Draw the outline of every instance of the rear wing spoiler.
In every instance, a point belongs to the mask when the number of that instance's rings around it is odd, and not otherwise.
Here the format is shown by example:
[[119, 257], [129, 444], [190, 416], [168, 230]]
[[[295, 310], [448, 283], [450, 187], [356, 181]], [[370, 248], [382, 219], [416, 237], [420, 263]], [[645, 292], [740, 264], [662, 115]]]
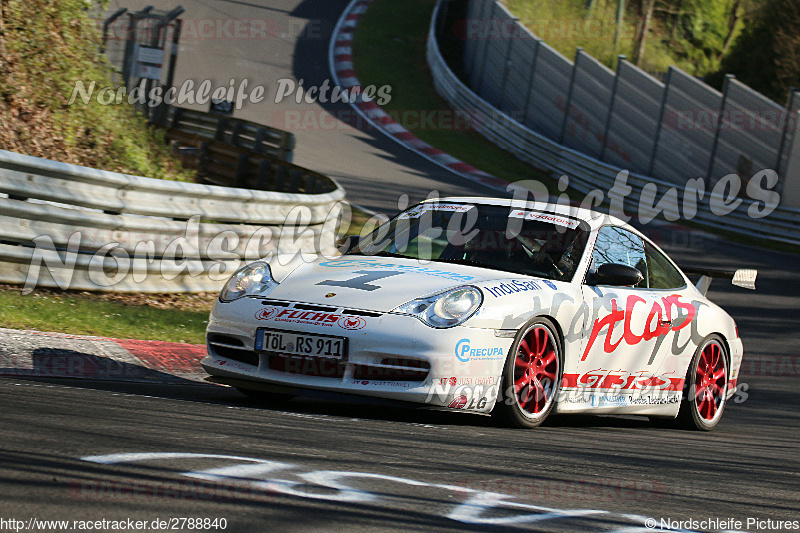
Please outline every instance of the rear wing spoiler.
[[753, 290], [755, 290], [755, 283], [757, 275], [757, 269], [751, 269], [723, 270], [687, 267], [682, 269], [684, 273], [688, 274], [701, 276], [695, 287], [705, 296], [711, 283], [712, 278], [717, 278], [730, 279], [733, 285]]

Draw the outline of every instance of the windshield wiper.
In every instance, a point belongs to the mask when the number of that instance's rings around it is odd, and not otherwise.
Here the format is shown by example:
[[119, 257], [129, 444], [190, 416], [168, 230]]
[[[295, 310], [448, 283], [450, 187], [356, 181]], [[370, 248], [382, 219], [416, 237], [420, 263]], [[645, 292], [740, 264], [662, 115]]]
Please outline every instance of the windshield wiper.
[[348, 253], [348, 255], [360, 255], [369, 257], [373, 256], [380, 257], [394, 257], [414, 259], [413, 257], [385, 251], [381, 251], [372, 253], [366, 253], [363, 251], [359, 250], [357, 251], [353, 251]]
[[468, 259], [442, 258], [437, 259], [432, 259], [431, 262], [439, 262], [456, 264], [460, 264], [468, 266], [473, 266], [517, 274], [527, 276], [541, 277], [548, 279], [561, 279], [551, 276], [549, 273], [537, 270], [533, 271], [512, 270], [504, 267]]
[[460, 264], [468, 266], [474, 266], [491, 269], [498, 270], [509, 271], [495, 265], [469, 259], [443, 258], [439, 258], [437, 259], [431, 259], [432, 262], [440, 262], [447, 263]]

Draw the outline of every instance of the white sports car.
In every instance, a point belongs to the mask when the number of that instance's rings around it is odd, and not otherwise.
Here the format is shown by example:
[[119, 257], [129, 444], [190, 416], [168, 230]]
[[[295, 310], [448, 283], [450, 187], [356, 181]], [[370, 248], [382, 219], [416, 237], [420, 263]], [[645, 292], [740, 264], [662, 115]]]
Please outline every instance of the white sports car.
[[577, 208], [481, 198], [452, 198], [421, 203], [401, 213], [364, 238], [347, 237], [340, 256], [282, 264], [259, 261], [242, 268], [226, 283], [210, 316], [207, 334], [208, 355], [201, 361], [212, 381], [231, 385], [246, 393], [288, 397], [309, 389], [407, 401], [436, 407], [490, 414], [515, 427], [537, 427], [552, 413], [634, 414], [674, 420], [687, 427], [709, 430], [719, 422], [727, 399], [733, 395], [743, 353], [735, 320], [704, 296], [712, 276], [730, 277], [734, 284], [754, 288], [755, 271], [686, 270], [702, 276], [696, 287], [656, 245], [630, 226], [610, 216]]

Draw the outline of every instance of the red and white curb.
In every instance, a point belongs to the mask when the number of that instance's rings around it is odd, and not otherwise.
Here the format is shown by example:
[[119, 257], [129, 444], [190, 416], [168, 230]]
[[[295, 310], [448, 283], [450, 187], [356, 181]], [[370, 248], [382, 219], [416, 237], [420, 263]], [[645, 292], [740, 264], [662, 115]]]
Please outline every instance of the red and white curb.
[[[360, 97], [350, 104], [357, 113], [372, 126], [405, 147], [438, 165], [464, 178], [506, 193], [509, 182], [486, 173], [424, 142], [397, 122], [373, 101], [363, 101]], [[360, 19], [367, 10], [373, 0], [353, 0], [344, 11], [333, 32], [329, 47], [329, 66], [335, 83], [344, 89], [350, 89], [361, 86], [354, 69], [352, 48], [354, 33]]]
[[172, 382], [202, 381], [207, 375], [198, 362], [206, 355], [206, 346], [202, 345], [75, 335], [0, 328], [0, 376], [37, 377], [49, 377], [148, 382]]

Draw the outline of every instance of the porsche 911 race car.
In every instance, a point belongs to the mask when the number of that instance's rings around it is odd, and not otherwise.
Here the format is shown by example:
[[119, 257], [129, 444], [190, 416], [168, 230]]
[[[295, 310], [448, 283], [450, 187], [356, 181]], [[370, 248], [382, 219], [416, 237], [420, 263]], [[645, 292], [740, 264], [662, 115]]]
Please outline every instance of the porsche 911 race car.
[[434, 407], [491, 414], [508, 425], [534, 428], [554, 413], [633, 414], [675, 420], [681, 425], [708, 431], [719, 422], [727, 399], [733, 395], [744, 350], [733, 318], [705, 297], [712, 276], [730, 277], [736, 285], [754, 288], [755, 270], [724, 272], [705, 270], [689, 272], [702, 275], [697, 286], [654, 244], [634, 228], [613, 217], [578, 208], [482, 198], [453, 198], [424, 202], [402, 212], [364, 238], [348, 237], [336, 257], [296, 258], [289, 263], [259, 261], [242, 268], [226, 283], [211, 313], [207, 333], [208, 356], [201, 361], [212, 381], [232, 385], [246, 393], [295, 395], [309, 389], [407, 401]]

